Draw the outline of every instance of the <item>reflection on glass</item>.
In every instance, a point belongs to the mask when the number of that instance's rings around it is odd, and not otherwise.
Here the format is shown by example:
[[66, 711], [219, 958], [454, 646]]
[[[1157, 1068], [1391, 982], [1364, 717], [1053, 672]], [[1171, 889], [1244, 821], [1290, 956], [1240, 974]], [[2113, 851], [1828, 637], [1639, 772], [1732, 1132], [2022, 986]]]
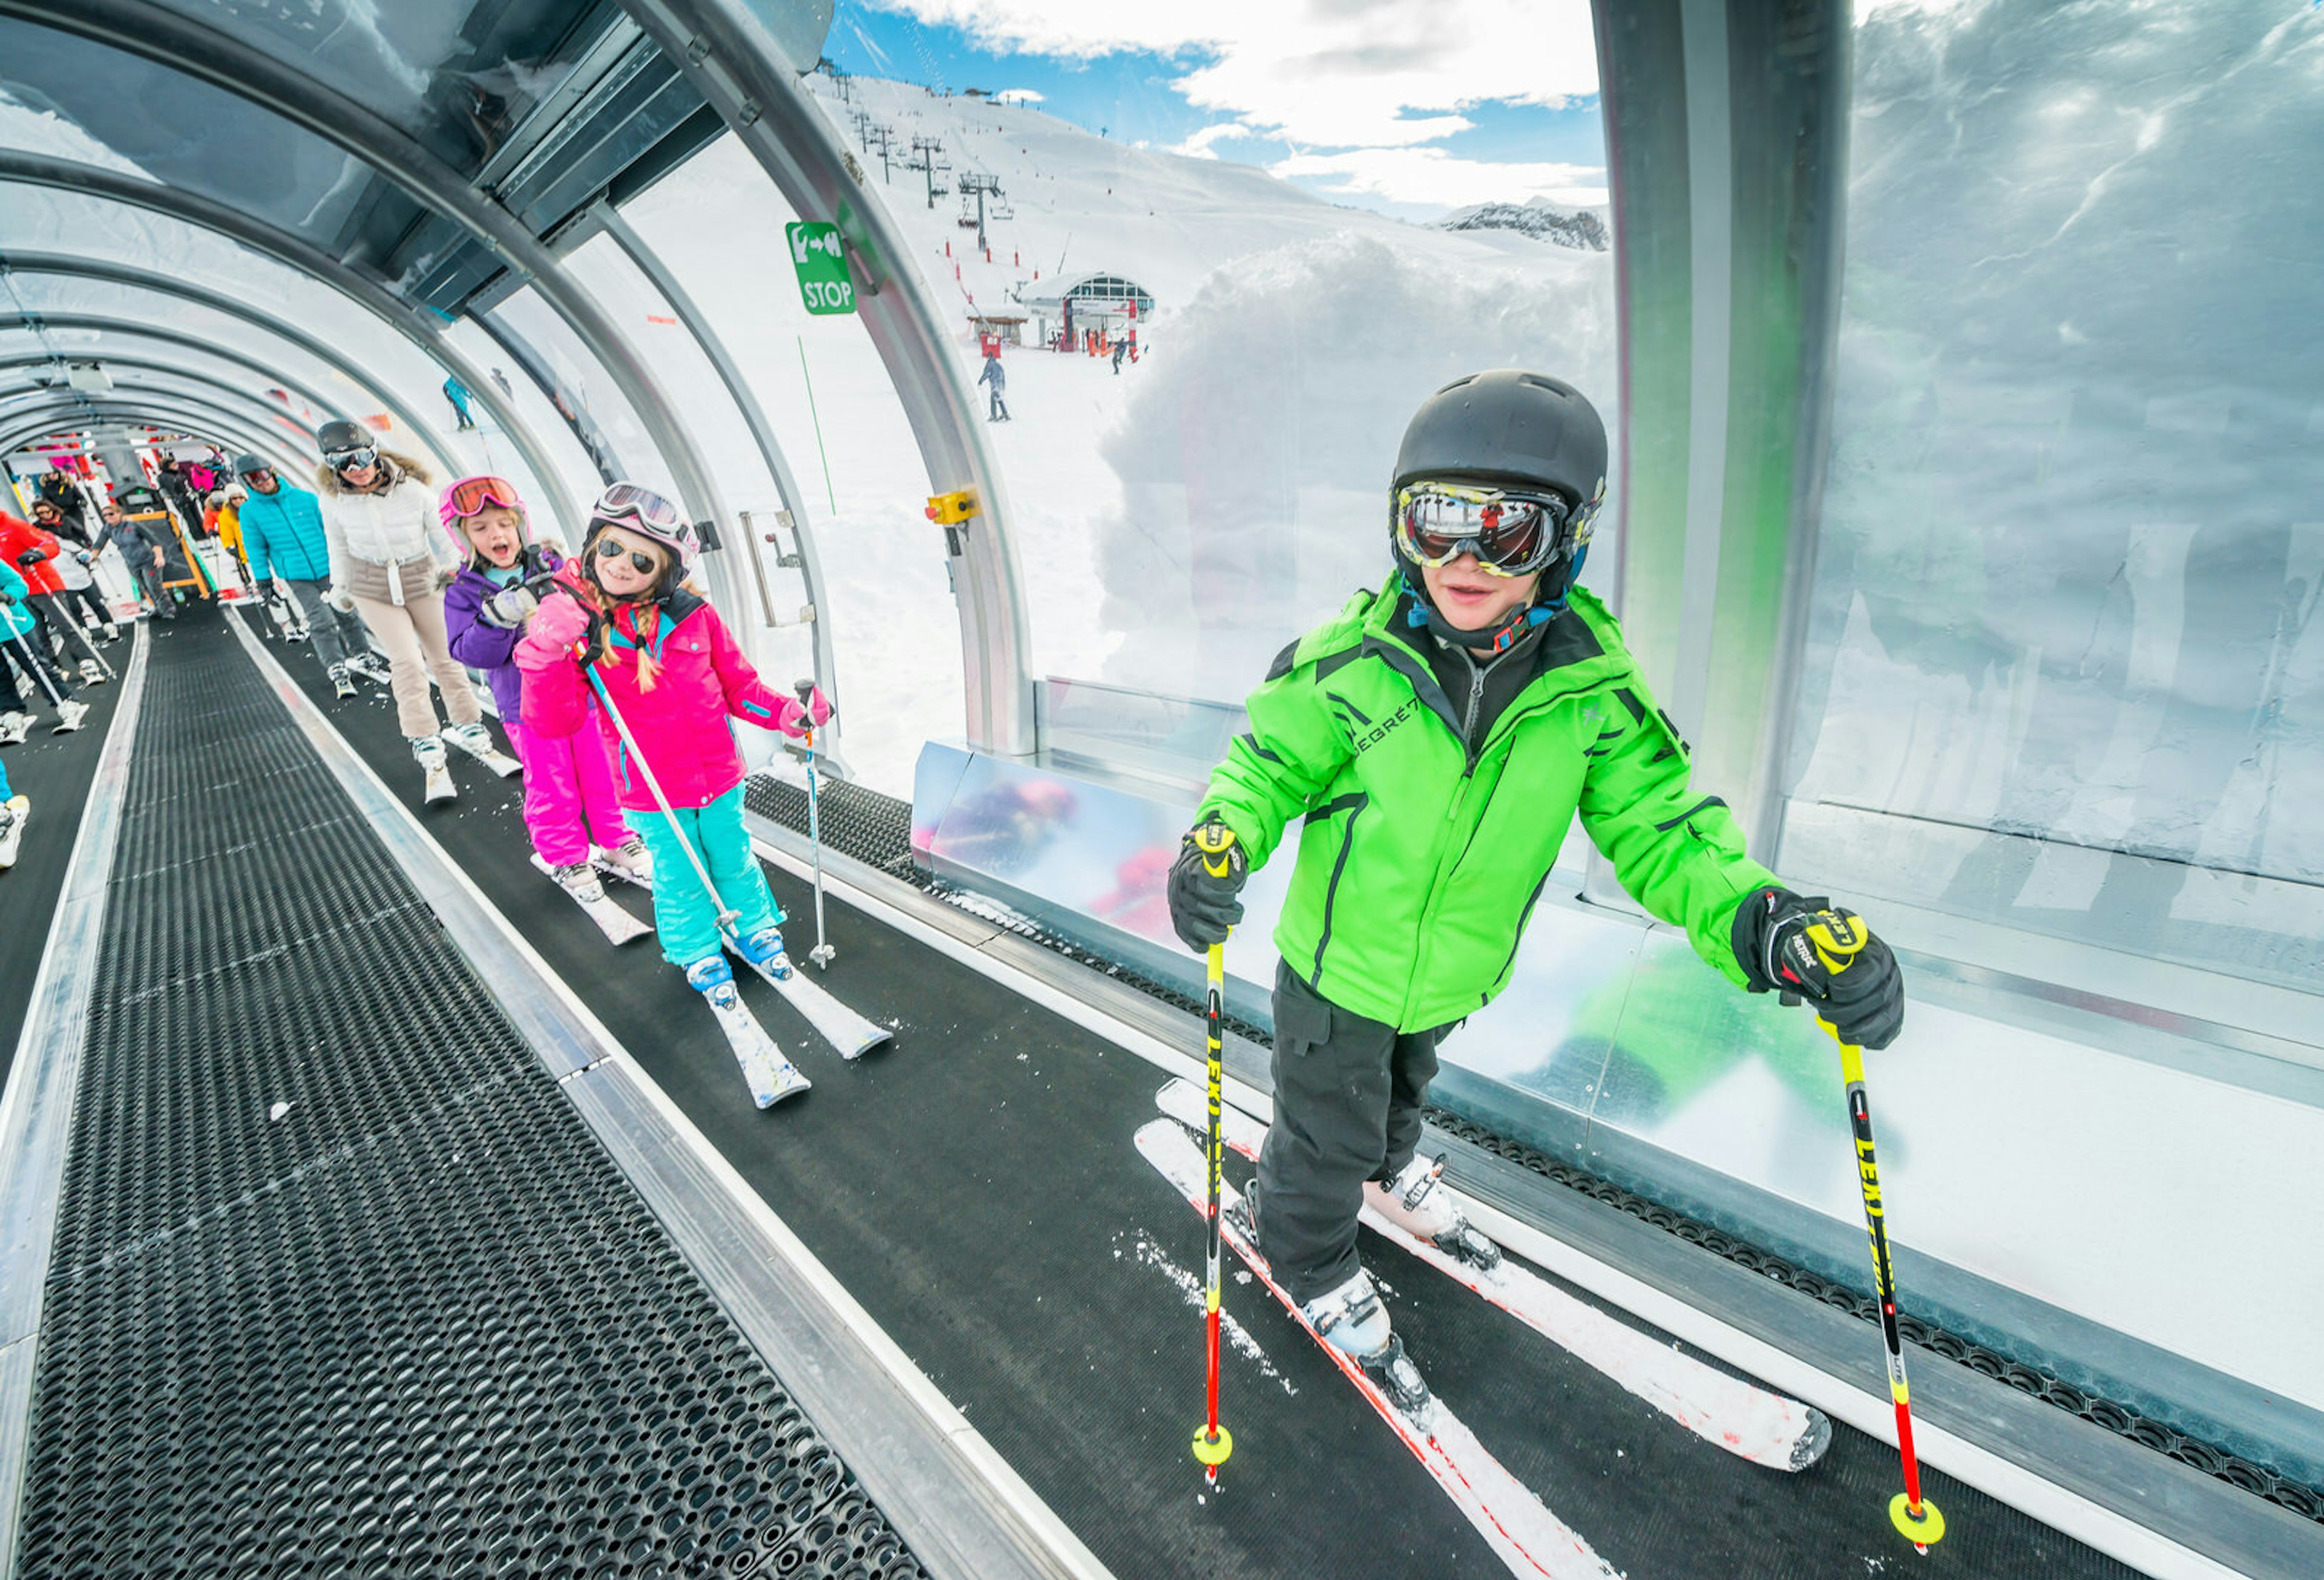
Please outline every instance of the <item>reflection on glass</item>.
[[1848, 277], [1832, 460], [1784, 852], [1784, 870], [1950, 912], [2313, 988], [2324, 937], [2324, 375], [2313, 357], [2314, 249], [2324, 230], [2324, 190], [2285, 149], [2313, 147], [2324, 115], [2314, 91], [2316, 29], [2253, 7], [2178, 3], [2158, 15], [1995, 0], [1958, 8], [1880, 7], [1859, 25]]

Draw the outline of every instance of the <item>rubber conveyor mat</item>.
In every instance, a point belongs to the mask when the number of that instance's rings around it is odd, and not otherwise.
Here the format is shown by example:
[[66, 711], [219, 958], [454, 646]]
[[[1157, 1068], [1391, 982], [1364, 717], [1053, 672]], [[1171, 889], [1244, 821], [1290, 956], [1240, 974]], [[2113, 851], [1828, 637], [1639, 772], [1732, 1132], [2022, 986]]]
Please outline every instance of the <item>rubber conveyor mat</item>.
[[465, 964], [226, 631], [181, 625], [153, 656], [128, 782], [43, 1312], [17, 1573], [29, 1576], [782, 1574], [915, 1577], [920, 1567], [706, 1291]]
[[[765, 985], [742, 978], [753, 1010], [816, 1085], [807, 1096], [759, 1113], [716, 1033], [650, 941], [612, 952], [589, 921], [529, 865], [518, 788], [455, 754], [459, 801], [430, 809], [383, 694], [336, 703], [317, 664], [293, 654], [288, 670], [389, 786], [822, 1262], [1086, 1545], [1120, 1577], [1499, 1576], [1508, 1570], [1355, 1392], [1256, 1285], [1229, 1280], [1226, 1309], [1255, 1339], [1267, 1368], [1228, 1350], [1221, 1409], [1236, 1449], [1207, 1498], [1187, 1444], [1203, 1410], [1202, 1324], [1184, 1284], [1202, 1275], [1201, 1222], [1138, 1154], [1131, 1137], [1154, 1115], [1161, 1070], [836, 900], [825, 918], [838, 956], [821, 981], [896, 1033], [890, 1047], [845, 1064]], [[1367, 1232], [1363, 1253], [1391, 1291], [1391, 1312], [1431, 1382], [1511, 1471], [1628, 1580], [1908, 1575], [2059, 1579], [2128, 1576], [2127, 1568], [1940, 1474], [1926, 1477], [1950, 1534], [1922, 1558], [1895, 1535], [1886, 1511], [1898, 1484], [1895, 1450], [1841, 1426], [1823, 1463], [1799, 1476], [1748, 1465], [1683, 1430], [1595, 1371]], [[812, 893], [781, 868], [768, 872], [795, 950], [813, 942]], [[617, 901], [650, 914], [639, 891], [608, 883]]]

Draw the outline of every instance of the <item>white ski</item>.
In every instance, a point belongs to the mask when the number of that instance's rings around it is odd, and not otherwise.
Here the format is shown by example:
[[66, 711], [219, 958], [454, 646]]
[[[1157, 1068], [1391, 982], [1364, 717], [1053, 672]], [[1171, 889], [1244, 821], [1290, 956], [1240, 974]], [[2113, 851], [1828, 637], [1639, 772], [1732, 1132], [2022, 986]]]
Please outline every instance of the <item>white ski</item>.
[[52, 736], [75, 731], [82, 727], [89, 704], [69, 700], [59, 705], [60, 721], [51, 729]]
[[731, 935], [725, 941], [729, 950], [779, 992], [846, 1060], [852, 1061], [891, 1037], [891, 1033], [853, 1010], [809, 978], [784, 955], [776, 958], [788, 970], [788, 975], [779, 975], [743, 958]]
[[17, 858], [24, 828], [29, 818], [30, 802], [25, 796], [19, 795], [0, 805], [0, 870], [13, 868]]
[[[595, 903], [572, 896], [611, 943], [619, 946], [651, 933], [654, 930], [652, 925], [637, 918], [602, 893]], [[537, 869], [555, 882], [554, 868], [535, 852], [530, 859]], [[556, 886], [563, 892], [572, 893], [560, 883]]]
[[[1489, 1454], [1441, 1398], [1434, 1398], [1411, 1417], [1397, 1409], [1350, 1355], [1317, 1337], [1286, 1291], [1273, 1281], [1268, 1261], [1225, 1219], [1222, 1236], [1386, 1420], [1515, 1575], [1554, 1580], [1621, 1580], [1614, 1570]], [[1152, 1120], [1136, 1134], [1137, 1147], [1200, 1216], [1207, 1217], [1207, 1185], [1203, 1151], [1173, 1119]], [[1221, 1198], [1222, 1217], [1240, 1195], [1222, 1181]]]
[[[1485, 1272], [1406, 1231], [1366, 1206], [1361, 1223], [1521, 1320], [1696, 1435], [1750, 1462], [1785, 1471], [1802, 1470], [1820, 1460], [1832, 1439], [1830, 1421], [1820, 1410], [1723, 1373], [1609, 1317], [1507, 1257]], [[1161, 1112], [1206, 1134], [1207, 1100], [1204, 1089], [1175, 1078], [1156, 1095]], [[1254, 1116], [1222, 1103], [1223, 1141], [1235, 1153], [1256, 1161], [1268, 1127]]]
[[438, 736], [448, 747], [461, 751], [484, 766], [499, 777], [505, 778], [521, 772], [521, 764], [515, 758], [489, 745], [480, 748], [470, 743], [469, 739], [456, 730], [447, 729]]
[[734, 984], [730, 980], [703, 991], [703, 997], [717, 1019], [751, 1087], [756, 1105], [762, 1109], [809, 1089], [812, 1082], [788, 1061], [742, 1000]]
[[426, 804], [456, 800], [457, 793], [447, 762], [439, 761], [424, 767], [426, 785], [424, 798]]

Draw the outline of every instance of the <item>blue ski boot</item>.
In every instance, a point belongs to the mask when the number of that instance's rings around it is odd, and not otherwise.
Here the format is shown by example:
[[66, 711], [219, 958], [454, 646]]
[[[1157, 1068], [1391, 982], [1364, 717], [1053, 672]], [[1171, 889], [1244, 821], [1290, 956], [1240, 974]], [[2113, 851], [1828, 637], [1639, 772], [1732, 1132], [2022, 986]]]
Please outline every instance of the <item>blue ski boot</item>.
[[755, 969], [772, 979], [788, 979], [792, 974], [792, 967], [784, 950], [783, 941], [779, 927], [770, 926], [746, 936], [737, 936], [735, 948]]

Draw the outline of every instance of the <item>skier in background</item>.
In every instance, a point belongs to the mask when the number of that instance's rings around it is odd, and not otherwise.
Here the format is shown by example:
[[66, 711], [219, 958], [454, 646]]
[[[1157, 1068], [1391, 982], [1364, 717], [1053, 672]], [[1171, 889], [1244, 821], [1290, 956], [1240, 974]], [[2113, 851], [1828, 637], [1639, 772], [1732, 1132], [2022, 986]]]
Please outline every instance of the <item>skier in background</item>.
[[[448, 651], [442, 591], [456, 570], [438, 550], [442, 525], [428, 473], [418, 461], [379, 448], [370, 430], [351, 420], [337, 419], [325, 425], [317, 436], [324, 456], [317, 484], [328, 555], [329, 604], [343, 613], [357, 613], [387, 655], [400, 727], [428, 780], [430, 799], [448, 799], [457, 794], [447, 775], [447, 744], [477, 757], [498, 754], [473, 687]], [[433, 675], [448, 723], [439, 728], [429, 686]]]
[[151, 521], [131, 519], [117, 501], [108, 499], [102, 504], [101, 512], [105, 541], [115, 548], [145, 602], [137, 617], [143, 619], [156, 615], [173, 621], [178, 616], [175, 606], [162, 584], [166, 556], [167, 528]]
[[539, 600], [523, 583], [560, 567], [563, 556], [534, 542], [528, 512], [514, 484], [496, 475], [461, 478], [445, 489], [438, 510], [444, 528], [465, 563], [444, 594], [449, 651], [463, 664], [484, 672], [504, 730], [524, 770], [523, 813], [534, 849], [554, 880], [586, 905], [604, 897], [592, 858], [592, 835], [605, 862], [650, 887], [652, 859], [624, 819], [615, 785], [612, 753], [600, 730], [580, 728], [563, 739], [540, 735], [523, 725], [521, 674], [513, 651]]
[[97, 591], [90, 567], [95, 552], [102, 548], [104, 540], [101, 536], [93, 546], [86, 542], [79, 532], [67, 521], [55, 501], [44, 495], [34, 501], [33, 526], [57, 538], [63, 551], [56, 565], [62, 589], [56, 601], [68, 619], [78, 619], [76, 609], [93, 615], [106, 643], [110, 644], [120, 636], [115, 617]]
[[[1563, 839], [1576, 813], [1629, 893], [1654, 916], [1684, 928], [1699, 956], [1741, 988], [1801, 993], [1848, 1043], [1885, 1048], [1902, 1028], [1902, 979], [1888, 947], [1754, 864], [1723, 801], [1689, 788], [1689, 748], [1655, 703], [1605, 605], [1575, 583], [1603, 492], [1608, 448], [1601, 419], [1571, 385], [1534, 373], [1503, 369], [1455, 381], [1424, 402], [1405, 433], [1389, 489], [1395, 574], [1379, 593], [1358, 592], [1337, 617], [1286, 648], [1248, 703], [1249, 729], [1213, 773], [1195, 821], [1232, 831], [1225, 873], [1213, 876], [1190, 831], [1167, 888], [1176, 931], [1195, 951], [1221, 942], [1243, 912], [1235, 894], [1295, 822], [1300, 825], [1296, 863], [1276, 934], [1274, 1114], [1248, 1203], [1256, 1241], [1320, 1337], [1350, 1355], [1407, 1411], [1429, 1397], [1357, 1254], [1358, 1214], [1366, 1206], [1449, 1252], [1488, 1265], [1499, 1254], [1434, 1183], [1442, 1162], [1416, 1155], [1439, 1041], [1501, 990]], [[1805, 934], [1818, 922], [1858, 944], [1852, 952], [1820, 954]]]
[[1111, 356], [1112, 372], [1117, 377], [1120, 374], [1124, 357], [1128, 348], [1128, 341], [1118, 339], [1113, 342]]
[[1006, 374], [998, 354], [994, 353], [987, 355], [977, 383], [990, 385], [990, 405], [988, 422], [996, 422], [1010, 420], [1004, 399]]
[[[664, 956], [726, 1022], [739, 1005], [717, 919], [722, 899], [739, 913], [731, 929], [734, 946], [746, 959], [780, 976], [789, 972], [779, 924], [785, 919], [752, 853], [742, 819], [744, 767], [730, 719], [798, 737], [828, 721], [832, 711], [818, 689], [804, 703], [767, 687], [715, 611], [686, 577], [700, 550], [696, 530], [669, 500], [636, 483], [616, 482], [606, 489], [591, 512], [578, 558], [567, 562], [513, 649], [522, 677], [523, 723], [529, 737], [561, 742], [583, 729], [598, 730], [616, 757], [621, 804], [651, 851], [656, 928]], [[613, 700], [644, 759], [641, 769], [610, 716], [592, 713], [593, 678]], [[743, 1066], [761, 1107], [778, 1099], [770, 1070], [753, 1070], [747, 1058]], [[706, 893], [693, 864], [698, 855], [718, 893]]]
[[339, 698], [356, 694], [349, 671], [354, 661], [369, 654], [369, 636], [355, 617], [331, 605], [327, 595], [331, 575], [328, 540], [318, 496], [283, 482], [269, 464], [254, 453], [244, 453], [233, 464], [246, 494], [233, 513], [236, 538], [258, 597], [270, 603], [279, 594], [295, 613]]
[[473, 431], [477, 427], [470, 408], [471, 393], [457, 376], [446, 378], [442, 387], [442, 391], [454, 409], [458, 431]]

